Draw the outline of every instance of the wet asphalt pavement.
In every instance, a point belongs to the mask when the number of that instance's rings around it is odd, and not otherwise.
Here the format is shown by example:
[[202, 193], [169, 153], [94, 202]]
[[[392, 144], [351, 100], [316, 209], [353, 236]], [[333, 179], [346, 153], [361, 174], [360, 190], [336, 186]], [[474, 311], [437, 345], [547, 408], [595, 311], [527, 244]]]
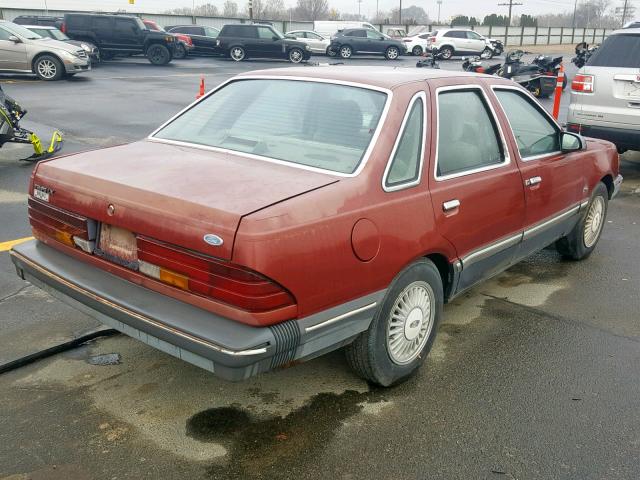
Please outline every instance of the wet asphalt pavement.
[[[596, 252], [583, 263], [562, 261], [554, 250], [544, 250], [449, 304], [432, 353], [416, 377], [395, 389], [374, 389], [349, 371], [340, 351], [296, 367], [267, 374], [234, 385], [122, 335], [106, 338], [0, 376], [0, 479], [226, 479], [230, 478], [447, 479], [637, 479], [640, 471], [640, 153], [625, 154], [622, 167], [626, 179], [621, 196], [610, 204], [608, 222]], [[279, 62], [256, 61], [237, 64], [224, 60], [190, 59], [159, 68], [136, 59], [103, 64], [89, 75], [51, 84], [13, 77], [0, 77], [4, 89], [30, 111], [24, 125], [46, 134], [57, 127], [66, 131], [65, 153], [141, 139], [195, 97], [201, 73], [208, 89], [237, 73], [251, 69], [288, 66]], [[0, 252], [0, 364], [100, 327], [97, 323], [18, 279], [6, 252]], [[15, 161], [29, 150], [3, 148], [0, 152], [0, 243], [31, 235], [26, 216], [26, 184], [32, 167]], [[349, 61], [354, 64], [389, 64], [372, 58]], [[460, 61], [440, 63], [443, 68], [460, 69]], [[396, 64], [411, 66], [416, 60], [407, 56]]]

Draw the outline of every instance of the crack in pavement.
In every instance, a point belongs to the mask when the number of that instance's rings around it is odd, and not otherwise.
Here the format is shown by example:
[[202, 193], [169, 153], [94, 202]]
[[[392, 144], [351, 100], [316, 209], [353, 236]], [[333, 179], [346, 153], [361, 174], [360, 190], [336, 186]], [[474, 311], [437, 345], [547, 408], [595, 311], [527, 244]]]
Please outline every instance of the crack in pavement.
[[568, 317], [566, 317], [548, 312], [544, 310], [514, 302], [503, 297], [500, 297], [485, 293], [480, 294], [484, 296], [524, 310], [530, 313], [556, 320], [574, 324], [604, 333], [614, 337], [631, 341], [631, 342], [640, 344], [640, 339], [636, 337], [628, 336], [615, 333], [603, 328]]
[[31, 284], [27, 284], [18, 289], [17, 291], [8, 295], [4, 297], [0, 298], [0, 303], [4, 302], [5, 301], [18, 295], [27, 288], [31, 286]]

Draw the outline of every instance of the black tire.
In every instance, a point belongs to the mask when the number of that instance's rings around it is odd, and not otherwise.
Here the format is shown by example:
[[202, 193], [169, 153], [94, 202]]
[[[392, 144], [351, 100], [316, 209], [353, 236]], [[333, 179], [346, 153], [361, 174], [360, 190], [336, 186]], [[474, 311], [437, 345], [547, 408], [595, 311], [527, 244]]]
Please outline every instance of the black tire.
[[454, 51], [452, 47], [447, 46], [440, 48], [439, 53], [441, 54], [441, 58], [445, 60], [448, 60], [452, 58], [454, 54]]
[[325, 52], [327, 56], [331, 57], [335, 57], [337, 54], [337, 52], [331, 50], [330, 47], [327, 47], [326, 52]]
[[[434, 342], [443, 307], [443, 286], [439, 271], [429, 259], [423, 259], [413, 263], [396, 276], [390, 285], [388, 290], [374, 317], [368, 330], [360, 334], [345, 350], [347, 360], [352, 369], [363, 378], [378, 385], [386, 387], [399, 384], [412, 376], [424, 361]], [[402, 325], [391, 326], [391, 319], [393, 312], [400, 316], [400, 310], [396, 308], [396, 304], [410, 289], [421, 288], [426, 292], [430, 291], [433, 295], [429, 294], [431, 305], [428, 325], [424, 323], [424, 315], [418, 326], [411, 318], [417, 307], [413, 307]], [[423, 327], [428, 329], [422, 339], [416, 338], [416, 349], [406, 363], [400, 363], [394, 359], [388, 336], [397, 335], [400, 341], [407, 341], [407, 329], [421, 333]], [[396, 329], [396, 334], [390, 333], [392, 327]]]
[[56, 57], [52, 55], [42, 55], [37, 57], [33, 64], [33, 72], [37, 75], [39, 79], [46, 81], [56, 81], [61, 79], [65, 74], [65, 69], [61, 61]]
[[301, 48], [295, 47], [289, 50], [288, 54], [288, 58], [290, 62], [296, 64], [302, 62], [304, 59], [304, 53]]
[[421, 46], [417, 45], [415, 46], [414, 46], [412, 50], [412, 54], [415, 56], [420, 56], [423, 54], [423, 50]]
[[175, 47], [174, 52], [174, 58], [177, 59], [183, 59], [187, 57], [188, 56], [188, 52], [185, 46], [180, 42], [178, 42]]
[[237, 62], [239, 62], [245, 59], [246, 59], [246, 53], [245, 49], [241, 46], [234, 46], [229, 49], [229, 57], [233, 60]]
[[390, 46], [386, 49], [385, 54], [385, 58], [388, 60], [397, 60], [400, 56], [400, 51], [397, 47], [393, 46]]
[[[593, 252], [600, 238], [606, 219], [609, 194], [606, 186], [601, 181], [593, 191], [588, 205], [574, 229], [566, 236], [560, 239], [556, 243], [556, 249], [564, 258], [574, 260], [581, 260], [586, 258]], [[597, 230], [593, 227], [597, 217]]]
[[341, 45], [339, 49], [339, 54], [341, 58], [346, 59], [350, 58], [353, 54], [353, 49], [348, 45]]
[[148, 61], [154, 65], [166, 65], [171, 61], [172, 57], [171, 53], [167, 47], [163, 45], [159, 44], [151, 44], [147, 50], [146, 54]]

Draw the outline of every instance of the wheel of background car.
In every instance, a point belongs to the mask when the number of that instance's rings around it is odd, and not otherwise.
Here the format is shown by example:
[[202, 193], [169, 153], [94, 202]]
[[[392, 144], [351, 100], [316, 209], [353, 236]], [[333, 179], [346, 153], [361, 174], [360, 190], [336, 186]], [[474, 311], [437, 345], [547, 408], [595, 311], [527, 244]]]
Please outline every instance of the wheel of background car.
[[288, 55], [290, 63], [300, 63], [304, 58], [304, 54], [302, 50], [300, 48], [294, 47], [289, 50], [289, 55]]
[[453, 51], [452, 47], [447, 46], [440, 48], [441, 58], [446, 60], [450, 59], [453, 55], [454, 51]]
[[147, 53], [147, 57], [150, 62], [155, 65], [164, 65], [168, 64], [171, 60], [172, 56], [169, 50], [166, 46], [158, 44], [153, 44], [148, 48]]
[[175, 46], [174, 58], [179, 59], [183, 59], [187, 57], [188, 53], [185, 46], [181, 43], [180, 42]]
[[414, 56], [418, 56], [422, 55], [423, 51], [422, 47], [418, 45], [417, 45], [412, 48], [412, 53]]
[[329, 47], [327, 47], [326, 52], [325, 52], [327, 56], [331, 57], [335, 57], [336, 56], [336, 52], [331, 50], [329, 45]]
[[443, 306], [443, 286], [439, 271], [429, 259], [423, 259], [413, 263], [402, 271], [392, 282], [370, 325], [368, 330], [359, 335], [346, 349], [346, 357], [349, 364], [360, 376], [373, 383], [386, 387], [401, 383], [415, 373], [428, 354], [434, 341]]
[[344, 45], [340, 47], [339, 52], [341, 58], [347, 59], [351, 57], [353, 52], [351, 47], [347, 45]]
[[594, 190], [588, 205], [580, 220], [570, 233], [556, 242], [556, 248], [563, 257], [574, 260], [581, 260], [587, 258], [594, 250], [601, 235], [606, 218], [608, 207], [608, 191], [606, 186], [601, 181]]
[[484, 49], [480, 56], [483, 59], [492, 59], [494, 52], [488, 47]]
[[385, 53], [385, 57], [389, 60], [395, 60], [399, 58], [400, 53], [397, 47], [393, 46], [389, 46], [391, 47], [388, 47]]
[[235, 46], [230, 49], [230, 50], [229, 54], [231, 59], [238, 62], [243, 60], [244, 59], [246, 54], [244, 48], [240, 46]]
[[38, 57], [34, 63], [34, 72], [41, 80], [50, 81], [59, 80], [65, 73], [63, 65], [58, 58], [51, 55], [43, 55]]

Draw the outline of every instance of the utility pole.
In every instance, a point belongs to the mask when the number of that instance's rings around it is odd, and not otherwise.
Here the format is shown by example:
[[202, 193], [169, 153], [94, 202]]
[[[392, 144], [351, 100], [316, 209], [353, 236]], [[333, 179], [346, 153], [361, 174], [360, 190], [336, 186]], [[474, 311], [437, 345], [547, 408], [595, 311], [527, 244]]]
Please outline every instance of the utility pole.
[[622, 15], [622, 25], [624, 28], [627, 12], [628, 4], [628, 0], [625, 0], [624, 3]]
[[523, 5], [523, 3], [519, 3], [512, 1], [514, 0], [509, 0], [509, 3], [499, 3], [498, 6], [507, 6], [509, 7], [508, 14], [508, 19], [505, 34], [505, 47], [508, 43], [509, 33], [509, 29], [511, 25], [512, 17], [512, 10], [513, 6], [519, 6]]
[[44, 0], [45, 11], [45, 15], [48, 15], [48, 11], [47, 0]]
[[361, 6], [362, 0], [357, 0], [358, 6], [358, 18], [360, 21], [361, 15]]
[[441, 12], [441, 6], [443, 2], [442, 0], [437, 0], [438, 10], [438, 14], [437, 21], [438, 25], [440, 24]]
[[572, 28], [575, 28], [576, 17], [577, 7], [578, 0], [575, 0], [574, 5], [573, 17], [572, 22]]
[[399, 0], [399, 25], [402, 25], [402, 0]]
[[249, 16], [249, 18], [252, 22], [253, 18], [253, 2], [252, 0], [248, 0]]

